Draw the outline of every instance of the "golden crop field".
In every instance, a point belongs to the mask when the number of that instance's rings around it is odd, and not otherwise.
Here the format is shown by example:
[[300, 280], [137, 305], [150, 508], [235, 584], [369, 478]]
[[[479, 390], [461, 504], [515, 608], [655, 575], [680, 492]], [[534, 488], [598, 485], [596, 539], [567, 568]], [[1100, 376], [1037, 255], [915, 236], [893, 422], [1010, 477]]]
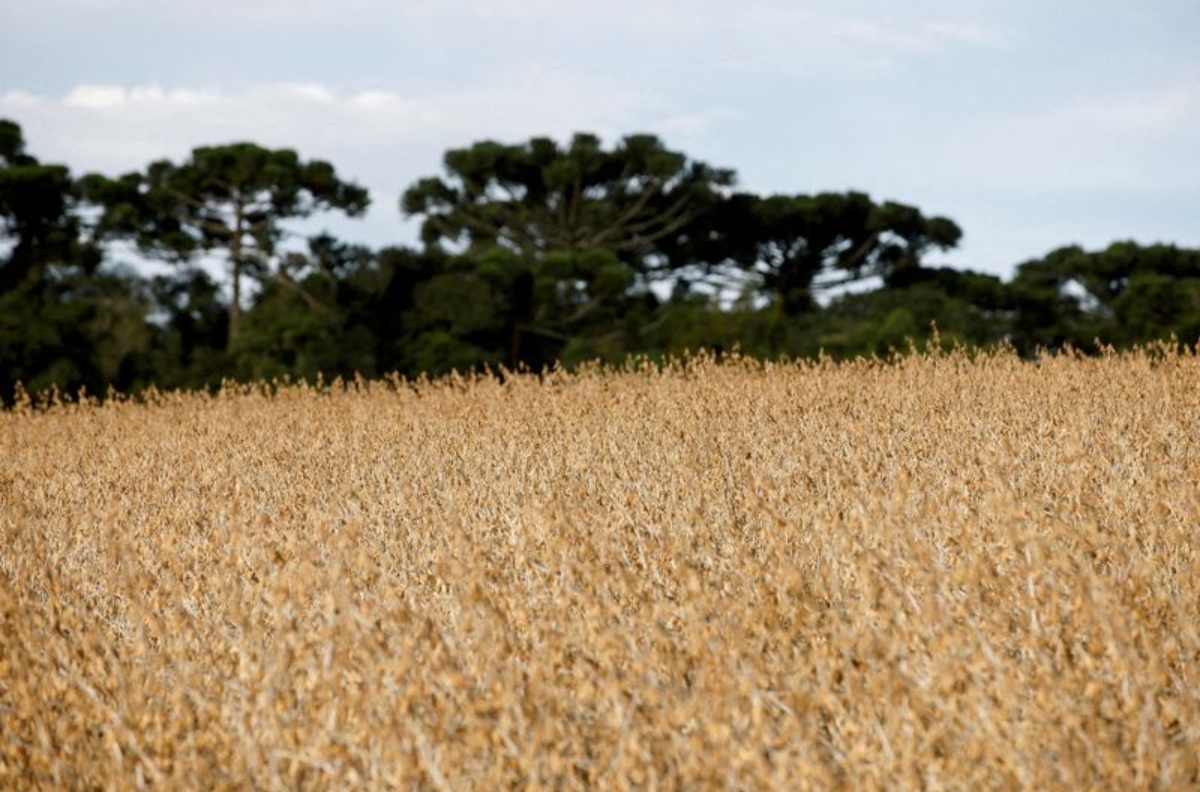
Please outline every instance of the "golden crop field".
[[1090, 358], [1065, 355], [1026, 363], [1009, 354], [922, 353], [886, 362], [764, 364], [699, 356], [668, 365], [516, 377], [247, 388], [0, 412], [0, 789], [54, 789], [1198, 789], [1200, 781], [1200, 357], [1157, 350]]

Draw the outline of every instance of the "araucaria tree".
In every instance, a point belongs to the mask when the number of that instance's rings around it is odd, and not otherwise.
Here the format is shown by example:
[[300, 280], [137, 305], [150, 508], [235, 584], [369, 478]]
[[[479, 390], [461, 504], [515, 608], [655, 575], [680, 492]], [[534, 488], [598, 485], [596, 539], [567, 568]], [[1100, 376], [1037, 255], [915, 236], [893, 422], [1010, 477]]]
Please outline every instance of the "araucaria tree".
[[445, 176], [422, 179], [405, 192], [400, 202], [404, 215], [421, 217], [424, 243], [444, 247], [477, 264], [476, 274], [485, 277], [505, 316], [509, 362], [538, 364], [544, 356], [530, 348], [530, 337], [557, 347], [571, 339], [600, 332], [597, 317], [612, 308], [633, 289], [645, 288], [650, 281], [671, 275], [666, 253], [672, 238], [682, 234], [704, 213], [710, 211], [733, 181], [733, 172], [708, 166], [667, 148], [655, 135], [627, 135], [608, 150], [594, 134], [579, 133], [565, 146], [543, 136], [515, 145], [486, 141], [445, 154]]
[[550, 252], [580, 252], [604, 248], [645, 269], [656, 243], [680, 231], [713, 203], [718, 189], [732, 184], [733, 171], [711, 167], [665, 147], [655, 135], [641, 134], [626, 136], [608, 151], [594, 134], [578, 133], [565, 148], [548, 138], [534, 138], [525, 144], [509, 145], [486, 141], [445, 154], [446, 178], [424, 178], [404, 193], [400, 204], [405, 215], [424, 215], [422, 234], [426, 243], [458, 242], [476, 250], [498, 245], [530, 257]]
[[872, 277], [880, 277], [887, 286], [900, 286], [921, 269], [923, 256], [932, 249], [948, 250], [958, 244], [962, 231], [949, 218], [924, 216], [917, 208], [891, 201], [876, 204], [867, 194], [853, 191], [845, 193], [821, 193], [814, 195], [778, 195], [734, 194], [724, 201], [688, 241], [687, 254], [714, 267], [727, 260], [743, 270], [759, 273], [762, 292], [777, 301], [784, 314], [794, 315], [813, 310], [817, 306], [816, 293]]
[[261, 280], [287, 278], [278, 268], [279, 245], [288, 233], [283, 221], [307, 217], [318, 211], [339, 210], [351, 216], [361, 215], [370, 203], [366, 189], [339, 179], [332, 164], [318, 160], [302, 161], [293, 149], [270, 150], [250, 142], [196, 148], [182, 165], [163, 160], [152, 163], [144, 172], [129, 173], [114, 179], [92, 174], [80, 181], [84, 197], [103, 209], [97, 224], [97, 236], [132, 239], [144, 254], [175, 262], [190, 262], [203, 253], [221, 253], [227, 260], [231, 295], [229, 305], [229, 337], [231, 345], [238, 337], [245, 277]]

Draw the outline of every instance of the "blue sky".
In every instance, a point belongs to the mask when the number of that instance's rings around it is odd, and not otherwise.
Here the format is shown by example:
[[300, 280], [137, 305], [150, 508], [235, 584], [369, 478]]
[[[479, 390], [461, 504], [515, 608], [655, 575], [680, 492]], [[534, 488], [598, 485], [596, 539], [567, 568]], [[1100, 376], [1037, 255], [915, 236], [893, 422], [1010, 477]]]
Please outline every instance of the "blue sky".
[[811, 2], [683, 0], [395, 0], [0, 0], [0, 115], [22, 124], [32, 154], [82, 171], [124, 172], [161, 157], [182, 160], [193, 146], [247, 140], [325, 159], [371, 190], [375, 205], [364, 220], [327, 222], [338, 235], [375, 246], [415, 240], [415, 223], [400, 217], [396, 198], [415, 179], [440, 172], [443, 151], [486, 138], [518, 143], [536, 134], [565, 138], [575, 130], [596, 132], [609, 141], [629, 132], [650, 131], [694, 157], [735, 169], [745, 190], [790, 193], [856, 189], [954, 218], [965, 229], [964, 244], [938, 261], [1009, 276], [1015, 264], [1072, 242], [1096, 249], [1120, 238], [1200, 247], [1200, 7], [1196, 0], [856, 0]]

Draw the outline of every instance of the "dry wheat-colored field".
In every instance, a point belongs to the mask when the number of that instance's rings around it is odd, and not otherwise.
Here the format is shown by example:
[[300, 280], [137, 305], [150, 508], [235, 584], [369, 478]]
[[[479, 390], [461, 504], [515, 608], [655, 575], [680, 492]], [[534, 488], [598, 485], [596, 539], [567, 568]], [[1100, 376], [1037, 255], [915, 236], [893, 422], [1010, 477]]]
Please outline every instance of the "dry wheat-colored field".
[[1198, 789], [1200, 773], [1200, 357], [1158, 350], [1088, 359], [1064, 356], [1024, 363], [1010, 354], [925, 353], [888, 362], [766, 364], [696, 357], [666, 367], [429, 382], [245, 388], [0, 412], [0, 789], [710, 789]]

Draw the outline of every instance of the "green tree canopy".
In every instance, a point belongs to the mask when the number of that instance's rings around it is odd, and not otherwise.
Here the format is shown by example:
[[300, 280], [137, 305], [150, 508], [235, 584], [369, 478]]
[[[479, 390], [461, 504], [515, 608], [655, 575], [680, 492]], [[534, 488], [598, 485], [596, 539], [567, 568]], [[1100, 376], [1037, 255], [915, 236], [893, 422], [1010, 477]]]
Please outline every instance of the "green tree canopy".
[[313, 379], [318, 375], [352, 377], [356, 374], [370, 376], [376, 373], [373, 335], [361, 309], [365, 300], [362, 282], [375, 265], [374, 256], [363, 247], [340, 242], [327, 234], [310, 238], [307, 252], [290, 251], [279, 264], [280, 277], [266, 282], [247, 315], [246, 327], [232, 349], [238, 375], [248, 379], [269, 379], [284, 375]]
[[[717, 204], [723, 191], [733, 183], [733, 173], [698, 162], [668, 148], [654, 135], [629, 135], [607, 150], [595, 135], [579, 133], [565, 147], [546, 137], [514, 145], [486, 141], [445, 154], [446, 176], [421, 179], [402, 195], [403, 214], [422, 217], [422, 238], [428, 246], [450, 246], [475, 272], [469, 277], [458, 268], [439, 280], [438, 290], [453, 280], [483, 310], [484, 304], [508, 336], [503, 361], [539, 366], [553, 360], [564, 348], [594, 346], [612, 331], [602, 323], [632, 291], [670, 275], [669, 241]], [[432, 285], [425, 289], [427, 299], [440, 304]]]
[[[562, 143], [542, 137], [511, 145], [487, 141], [445, 153], [443, 174], [413, 183], [400, 200], [402, 213], [420, 219], [424, 246], [370, 250], [323, 235], [301, 241], [298, 220], [326, 210], [358, 215], [367, 208], [367, 191], [339, 178], [332, 165], [250, 143], [195, 148], [183, 163], [163, 160], [114, 178], [94, 174], [75, 181], [67, 168], [33, 158], [17, 123], [0, 120], [0, 401], [11, 398], [18, 381], [33, 391], [57, 387], [62, 391], [213, 386], [226, 379], [435, 373], [501, 365], [534, 369], [595, 359], [617, 362], [631, 354], [661, 356], [697, 348], [732, 349], [759, 357], [887, 353], [931, 338], [934, 323], [943, 343], [992, 344], [1010, 341], [1024, 354], [1069, 345], [1092, 351], [1096, 340], [1121, 347], [1173, 335], [1189, 345], [1200, 339], [1200, 251], [1123, 242], [1092, 252], [1066, 246], [1021, 266], [1012, 281], [929, 263], [930, 251], [953, 249], [962, 235], [956, 223], [895, 201], [877, 202], [863, 192], [760, 195], [733, 191], [734, 173], [692, 159], [651, 135], [631, 135], [608, 145], [582, 132]], [[111, 240], [132, 243], [144, 255], [180, 265], [160, 274], [114, 264]], [[226, 277], [210, 275], [214, 258], [226, 264]]]
[[28, 278], [39, 279], [47, 266], [55, 264], [83, 265], [93, 270], [99, 261], [98, 252], [80, 244], [79, 224], [72, 210], [72, 179], [66, 166], [43, 164], [26, 152], [22, 130], [15, 122], [0, 119], [0, 294], [10, 290]]
[[81, 225], [75, 210], [74, 183], [66, 166], [41, 163], [26, 151], [22, 129], [15, 122], [0, 119], [0, 401], [11, 399], [18, 381], [32, 392], [56, 387], [68, 393], [84, 386], [96, 394], [111, 384], [126, 388], [144, 376], [142, 354], [149, 334], [144, 320], [149, 299], [132, 273], [100, 270], [101, 252], [81, 236]]
[[1200, 250], [1183, 249], [1176, 246], [1159, 244], [1144, 246], [1128, 241], [1115, 243], [1103, 250], [1088, 252], [1076, 245], [1059, 248], [1040, 258], [1019, 265], [1011, 287], [1017, 310], [1015, 340], [1021, 351], [1030, 352], [1039, 347], [1055, 349], [1067, 344], [1085, 349], [1097, 342], [1120, 345], [1174, 336], [1192, 345], [1200, 338]]
[[958, 243], [962, 232], [949, 218], [924, 216], [917, 208], [892, 201], [876, 204], [867, 194], [853, 191], [845, 193], [826, 192], [813, 195], [758, 195], [739, 192], [725, 199], [712, 213], [699, 219], [677, 253], [681, 259], [710, 271], [727, 264], [760, 274], [762, 291], [777, 300], [787, 316], [815, 309], [815, 292], [874, 276], [882, 277], [887, 285], [899, 285], [921, 265], [922, 258], [931, 248], [950, 249]]
[[447, 242], [477, 252], [497, 245], [527, 257], [560, 252], [610, 251], [642, 273], [652, 272], [657, 244], [682, 230], [687, 224], [714, 204], [721, 190], [733, 183], [733, 171], [713, 168], [668, 148], [655, 135], [629, 135], [607, 151], [595, 135], [578, 133], [565, 148], [549, 138], [537, 137], [524, 144], [510, 145], [487, 141], [445, 154], [446, 177], [423, 178], [403, 194], [400, 207], [406, 215], [423, 217], [422, 238], [428, 244]]
[[114, 179], [92, 174], [81, 180], [84, 197], [104, 208], [96, 229], [101, 236], [131, 238], [144, 253], [171, 261], [191, 261], [199, 254], [219, 251], [227, 260], [231, 293], [229, 305], [229, 336], [231, 344], [238, 336], [243, 297], [243, 278], [248, 276], [260, 281], [287, 277], [279, 271], [280, 243], [288, 233], [283, 223], [324, 210], [340, 210], [353, 217], [364, 213], [370, 201], [365, 189], [339, 179], [332, 165], [321, 160], [303, 161], [290, 149], [270, 150], [249, 142], [195, 148], [190, 158], [181, 165], [164, 160], [152, 163], [144, 172], [129, 173]]

